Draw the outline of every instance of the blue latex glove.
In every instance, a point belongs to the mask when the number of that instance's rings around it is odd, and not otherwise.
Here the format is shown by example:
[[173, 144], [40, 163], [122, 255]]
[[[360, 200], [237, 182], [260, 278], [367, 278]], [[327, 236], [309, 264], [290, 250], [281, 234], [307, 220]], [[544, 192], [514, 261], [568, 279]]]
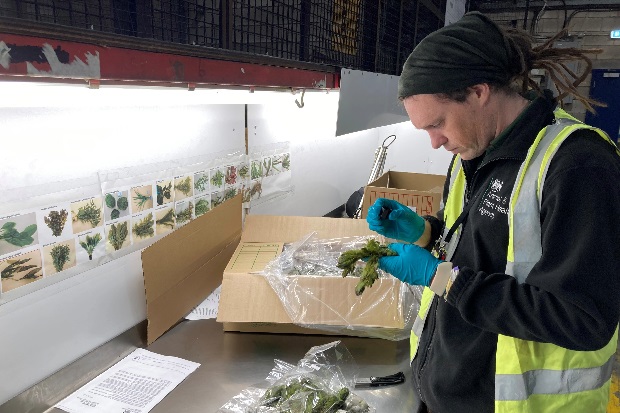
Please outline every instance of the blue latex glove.
[[[383, 198], [378, 198], [373, 205], [369, 208], [366, 219], [370, 229], [386, 237], [412, 243], [417, 241], [421, 237], [424, 232], [426, 220], [406, 206], [396, 201]], [[386, 220], [381, 218], [381, 210], [383, 206], [392, 210]]]
[[416, 245], [410, 244], [394, 243], [387, 246], [397, 253], [397, 256], [387, 256], [379, 258], [379, 268], [391, 274], [400, 280], [409, 284], [414, 285], [429, 286], [436, 271], [438, 265], [443, 261], [435, 257], [428, 251]]

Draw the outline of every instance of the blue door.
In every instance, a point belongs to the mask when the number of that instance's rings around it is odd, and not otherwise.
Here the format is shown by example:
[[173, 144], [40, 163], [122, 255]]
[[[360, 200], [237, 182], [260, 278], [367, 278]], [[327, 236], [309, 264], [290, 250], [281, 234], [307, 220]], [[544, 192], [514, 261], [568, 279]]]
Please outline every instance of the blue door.
[[596, 112], [595, 116], [589, 112], [586, 113], [585, 122], [590, 125], [597, 127], [603, 130], [609, 135], [612, 140], [618, 142], [620, 126], [620, 69], [594, 69], [592, 72], [590, 93], [590, 97], [598, 101], [606, 103], [608, 107], [595, 107]]

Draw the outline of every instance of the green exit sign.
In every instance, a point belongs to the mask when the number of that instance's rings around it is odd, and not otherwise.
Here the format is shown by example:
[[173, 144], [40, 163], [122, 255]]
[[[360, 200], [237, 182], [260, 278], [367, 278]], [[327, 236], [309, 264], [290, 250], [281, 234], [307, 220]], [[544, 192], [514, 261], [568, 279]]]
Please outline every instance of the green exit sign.
[[610, 34], [610, 37], [613, 39], [620, 39], [620, 30], [612, 30]]

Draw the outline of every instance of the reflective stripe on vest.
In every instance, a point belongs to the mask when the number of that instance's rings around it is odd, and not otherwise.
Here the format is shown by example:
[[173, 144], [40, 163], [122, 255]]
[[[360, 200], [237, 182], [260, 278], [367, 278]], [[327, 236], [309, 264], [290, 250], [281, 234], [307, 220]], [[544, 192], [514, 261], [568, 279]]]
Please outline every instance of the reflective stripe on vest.
[[[618, 328], [606, 347], [596, 351], [573, 351], [551, 344], [523, 340], [498, 334], [495, 385], [495, 413], [515, 413], [549, 411], [561, 411], [565, 413], [604, 412], [607, 404], [612, 364], [617, 344]], [[540, 218], [540, 207], [545, 178], [552, 158], [566, 138], [576, 129], [587, 128], [597, 131], [601, 137], [613, 144], [604, 132], [583, 124], [559, 109], [556, 113], [556, 122], [539, 133], [519, 171], [511, 197], [509, 212], [509, 240], [506, 273], [512, 275], [519, 283], [523, 283], [531, 270], [542, 254]]]
[[[460, 156], [456, 156], [450, 171], [450, 179], [448, 196], [444, 210], [445, 226], [443, 234], [444, 239], [447, 233], [460, 214], [464, 206], [465, 186], [465, 177], [461, 162]], [[420, 307], [412, 328], [410, 336], [410, 362], [412, 362], [417, 353], [419, 338], [421, 335], [435, 294], [429, 288], [425, 286], [422, 296]], [[454, 233], [450, 242], [446, 247], [446, 260], [448, 261], [452, 258], [460, 237], [460, 228]]]

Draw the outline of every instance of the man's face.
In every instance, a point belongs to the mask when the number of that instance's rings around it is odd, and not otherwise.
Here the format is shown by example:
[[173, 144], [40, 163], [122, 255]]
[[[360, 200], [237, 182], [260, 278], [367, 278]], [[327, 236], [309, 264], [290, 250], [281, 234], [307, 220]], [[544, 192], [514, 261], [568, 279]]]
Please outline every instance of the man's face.
[[460, 154], [463, 160], [474, 159], [483, 153], [495, 135], [489, 129], [493, 121], [493, 116], [485, 115], [485, 101], [479, 92], [473, 90], [468, 96], [465, 102], [460, 102], [439, 99], [437, 95], [431, 94], [414, 95], [403, 100], [405, 109], [415, 128], [428, 131], [431, 141], [432, 147], [436, 149], [443, 147], [454, 154]]

